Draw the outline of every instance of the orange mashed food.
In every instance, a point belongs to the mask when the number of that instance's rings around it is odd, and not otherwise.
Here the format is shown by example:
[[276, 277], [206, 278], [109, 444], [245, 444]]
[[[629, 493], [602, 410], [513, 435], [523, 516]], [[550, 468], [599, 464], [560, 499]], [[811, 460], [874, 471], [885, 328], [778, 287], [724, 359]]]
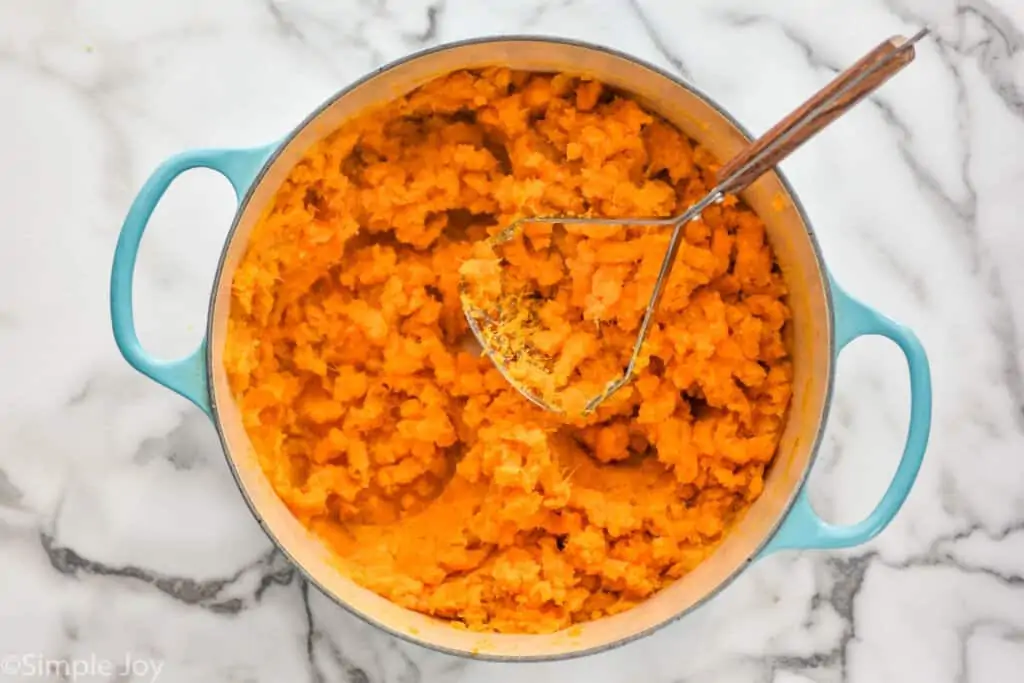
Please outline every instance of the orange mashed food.
[[[669, 216], [679, 212], [713, 185], [717, 161], [674, 128], [627, 97], [591, 80], [497, 68], [448, 74], [344, 125], [309, 150], [283, 183], [255, 228], [235, 276], [224, 358], [231, 387], [261, 466], [281, 499], [336, 555], [340, 572], [401, 606], [477, 631], [545, 633], [629, 609], [688, 572], [709, 555], [760, 492], [779, 440], [791, 392], [792, 370], [781, 332], [790, 314], [761, 219], [733, 196], [689, 225], [636, 378], [588, 416], [567, 419], [535, 407], [506, 382], [491, 362], [474, 351], [460, 302], [459, 271], [476, 243], [523, 215]], [[620, 355], [631, 347], [662, 249], [644, 239], [628, 240], [614, 230], [579, 231], [557, 265], [567, 282], [554, 294], [545, 344], [558, 347], [578, 375], [608, 360], [573, 322], [602, 324], [601, 348]], [[535, 277], [543, 279], [549, 265], [536, 250]]]

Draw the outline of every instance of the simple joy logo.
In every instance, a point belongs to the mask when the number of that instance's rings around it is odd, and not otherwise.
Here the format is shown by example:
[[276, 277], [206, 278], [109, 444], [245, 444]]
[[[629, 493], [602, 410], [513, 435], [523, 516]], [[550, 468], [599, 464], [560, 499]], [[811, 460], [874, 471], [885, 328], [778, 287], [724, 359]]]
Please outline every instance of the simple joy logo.
[[38, 653], [8, 654], [0, 659], [0, 680], [10, 677], [16, 680], [25, 680], [35, 678], [55, 679], [75, 682], [79, 681], [123, 679], [153, 683], [157, 681], [163, 668], [164, 662], [154, 659], [137, 657], [128, 652], [122, 659], [111, 659], [93, 655], [82, 657], [52, 658]]

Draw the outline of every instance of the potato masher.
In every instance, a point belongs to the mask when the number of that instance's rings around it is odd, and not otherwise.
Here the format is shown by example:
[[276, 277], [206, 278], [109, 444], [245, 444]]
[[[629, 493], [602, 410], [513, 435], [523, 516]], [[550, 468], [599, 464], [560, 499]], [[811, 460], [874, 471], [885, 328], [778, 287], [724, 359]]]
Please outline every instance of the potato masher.
[[[631, 380], [682, 241], [683, 227], [714, 203], [721, 202], [726, 195], [739, 193], [825, 127], [879, 87], [915, 58], [914, 45], [929, 33], [923, 29], [910, 38], [894, 37], [881, 43], [719, 169], [716, 184], [706, 195], [681, 214], [670, 218], [604, 218], [592, 216], [537, 216], [520, 218], [484, 242], [484, 248], [460, 268], [462, 305], [469, 326], [485, 353], [513, 386], [536, 405], [551, 411], [587, 414]], [[509, 241], [529, 224], [627, 226], [669, 226], [673, 229], [627, 365], [620, 376], [610, 381], [599, 394], [570, 406], [555, 400], [554, 387], [527, 386], [525, 377], [544, 377], [552, 358], [529, 346], [528, 339], [516, 340], [509, 330], [528, 315], [517, 294], [508, 301], [503, 300], [500, 282], [502, 262], [493, 249]]]

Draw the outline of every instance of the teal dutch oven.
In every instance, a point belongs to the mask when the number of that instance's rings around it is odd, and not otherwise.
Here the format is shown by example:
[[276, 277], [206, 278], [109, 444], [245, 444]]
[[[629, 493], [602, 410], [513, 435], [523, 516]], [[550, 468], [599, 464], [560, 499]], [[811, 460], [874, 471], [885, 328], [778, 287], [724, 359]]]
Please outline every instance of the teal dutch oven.
[[[139, 192], [126, 217], [115, 252], [111, 282], [111, 314], [115, 341], [127, 361], [137, 370], [190, 400], [212, 419], [237, 482], [254, 515], [273, 541], [316, 586], [340, 605], [383, 630], [437, 650], [480, 658], [521, 661], [565, 658], [600, 651], [635, 639], [693, 610], [727, 585], [750, 563], [780, 551], [845, 548], [868, 542], [889, 524], [908, 495], [921, 464], [930, 431], [931, 395], [929, 364], [915, 334], [845, 293], [828, 274], [808, 219], [788, 182], [779, 171], [767, 174], [744, 193], [744, 199], [761, 215], [790, 290], [789, 301], [794, 316], [789, 329], [794, 361], [794, 393], [788, 421], [762, 495], [711, 556], [690, 573], [634, 609], [550, 635], [511, 635], [468, 632], [400, 607], [352, 582], [336, 569], [328, 550], [291, 515], [262, 473], [233, 400], [222, 363], [232, 278], [251, 230], [288, 172], [311, 145], [366, 108], [390, 100], [441, 74], [458, 69], [502, 65], [515, 69], [588, 74], [631, 94], [721, 158], [730, 158], [751, 139], [742, 127], [707, 96], [669, 74], [622, 53], [578, 42], [536, 37], [503, 37], [450, 44], [413, 55], [372, 73], [333, 96], [280, 142], [247, 149], [208, 149], [185, 152], [160, 165]], [[210, 299], [205, 337], [195, 352], [179, 360], [160, 360], [147, 353], [139, 343], [133, 323], [132, 288], [137, 251], [148, 219], [173, 179], [193, 168], [209, 168], [229, 179], [239, 204], [222, 253]], [[876, 507], [862, 522], [846, 526], [826, 523], [811, 508], [805, 485], [821, 440], [831, 400], [838, 355], [852, 340], [873, 334], [893, 341], [905, 355], [910, 374], [910, 421], [904, 449], [893, 479]]]

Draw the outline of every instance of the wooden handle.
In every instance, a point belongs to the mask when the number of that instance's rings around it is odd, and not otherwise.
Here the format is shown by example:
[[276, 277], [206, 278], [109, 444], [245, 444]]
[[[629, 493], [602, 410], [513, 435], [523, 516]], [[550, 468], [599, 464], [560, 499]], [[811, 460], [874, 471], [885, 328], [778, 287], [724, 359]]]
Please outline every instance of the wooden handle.
[[914, 44], [927, 32], [923, 31], [910, 39], [895, 37], [883, 42], [841, 74], [785, 118], [724, 165], [717, 173], [718, 187], [724, 193], [735, 193], [744, 189], [771, 168], [783, 160], [798, 147], [882, 85], [915, 58]]

